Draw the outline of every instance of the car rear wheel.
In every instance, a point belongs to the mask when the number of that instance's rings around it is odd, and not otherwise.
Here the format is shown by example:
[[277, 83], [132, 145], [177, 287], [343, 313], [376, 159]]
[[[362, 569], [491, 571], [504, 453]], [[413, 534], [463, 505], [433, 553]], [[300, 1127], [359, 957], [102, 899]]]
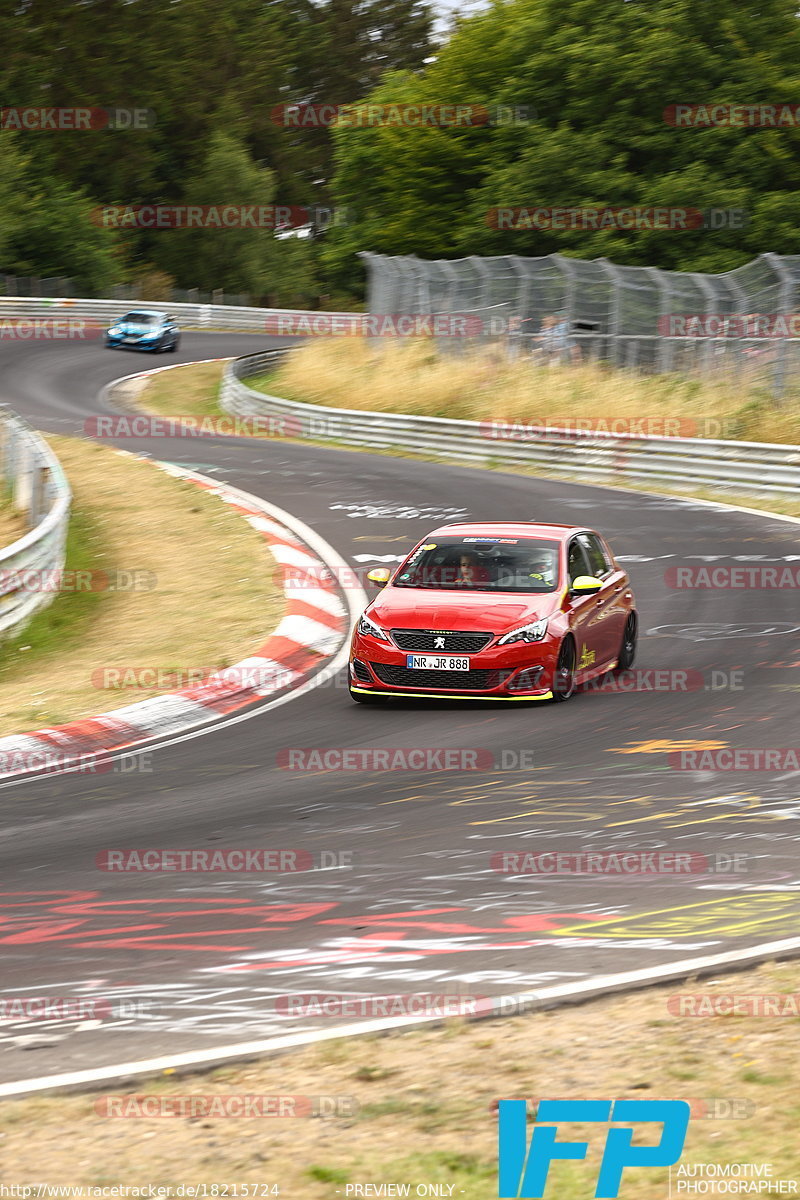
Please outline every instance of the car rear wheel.
[[638, 621], [635, 612], [630, 612], [627, 618], [623, 634], [617, 665], [613, 670], [617, 672], [627, 670], [632, 666], [636, 655], [638, 628]]
[[559, 652], [553, 680], [553, 701], [558, 702], [563, 702], [567, 700], [574, 694], [575, 687], [576, 654], [575, 643], [571, 637], [567, 637], [562, 643]]

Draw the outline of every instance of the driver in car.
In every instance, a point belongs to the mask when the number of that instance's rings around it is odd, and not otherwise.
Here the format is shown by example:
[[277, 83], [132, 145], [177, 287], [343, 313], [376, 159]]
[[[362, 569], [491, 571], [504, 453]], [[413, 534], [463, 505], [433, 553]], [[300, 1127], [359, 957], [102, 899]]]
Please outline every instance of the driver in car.
[[544, 586], [552, 587], [555, 582], [554, 557], [551, 551], [542, 551], [532, 555], [529, 564], [529, 578], [536, 582], [541, 582]]
[[458, 569], [455, 581], [456, 586], [472, 585], [489, 582], [489, 572], [478, 560], [476, 555], [471, 552], [462, 552], [459, 559]]

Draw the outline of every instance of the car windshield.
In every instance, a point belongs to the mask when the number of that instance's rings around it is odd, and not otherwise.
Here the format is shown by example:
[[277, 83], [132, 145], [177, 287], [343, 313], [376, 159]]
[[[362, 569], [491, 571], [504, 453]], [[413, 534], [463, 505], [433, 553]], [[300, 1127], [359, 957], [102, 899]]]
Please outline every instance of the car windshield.
[[138, 312], [130, 312], [121, 319], [125, 322], [150, 326], [159, 325], [161, 322], [161, 318], [154, 314]]
[[442, 538], [425, 543], [414, 551], [402, 568], [394, 582], [396, 587], [435, 589], [450, 589], [491, 592], [538, 593], [555, 591], [559, 580], [559, 543], [527, 537], [478, 536]]

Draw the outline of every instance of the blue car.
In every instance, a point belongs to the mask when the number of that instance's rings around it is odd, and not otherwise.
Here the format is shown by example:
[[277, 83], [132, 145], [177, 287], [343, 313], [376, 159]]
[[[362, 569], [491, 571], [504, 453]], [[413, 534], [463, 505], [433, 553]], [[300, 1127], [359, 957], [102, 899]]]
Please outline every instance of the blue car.
[[172, 317], [158, 311], [141, 309], [128, 312], [107, 330], [104, 343], [106, 348], [114, 348], [122, 346], [155, 352], [164, 351], [174, 352], [179, 345], [180, 333], [178, 326]]

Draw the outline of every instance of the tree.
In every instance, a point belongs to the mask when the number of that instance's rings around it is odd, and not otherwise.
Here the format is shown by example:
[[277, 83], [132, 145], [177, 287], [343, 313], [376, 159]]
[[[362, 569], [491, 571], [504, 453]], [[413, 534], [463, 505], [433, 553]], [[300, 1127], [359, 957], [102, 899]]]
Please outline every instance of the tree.
[[[155, 230], [148, 235], [150, 261], [157, 263], [174, 276], [180, 286], [261, 294], [274, 238], [271, 228], [212, 227], [181, 230]], [[218, 208], [225, 206], [246, 206], [265, 207], [272, 204], [275, 187], [274, 173], [254, 163], [244, 146], [231, 134], [217, 132], [210, 137], [205, 158], [196, 176], [188, 183], [182, 202], [188, 205]]]
[[[340, 271], [355, 248], [446, 257], [480, 254], [544, 255], [557, 250], [572, 256], [693, 269], [703, 262], [731, 268], [765, 250], [795, 252], [794, 199], [800, 181], [799, 130], [735, 128], [677, 129], [666, 122], [663, 110], [677, 102], [772, 102], [799, 94], [800, 33], [793, 0], [719, 0], [713, 6], [670, 0], [498, 0], [490, 10], [463, 21], [423, 76], [388, 77], [367, 99], [373, 101], [480, 103], [527, 111], [531, 120], [474, 129], [342, 129], [336, 132], [335, 199], [353, 210], [356, 222], [333, 238], [327, 252], [332, 270]], [[746, 208], [751, 215], [748, 228], [675, 232], [647, 230], [571, 231], [494, 228], [490, 213], [495, 208], [631, 207]]]
[[74, 280], [81, 292], [90, 295], [102, 295], [119, 280], [123, 270], [119, 243], [113, 232], [98, 227], [93, 220], [94, 205], [86, 195], [58, 179], [42, 175], [30, 156], [21, 153], [18, 136], [0, 132], [0, 256], [5, 273], [29, 276], [68, 276]]

